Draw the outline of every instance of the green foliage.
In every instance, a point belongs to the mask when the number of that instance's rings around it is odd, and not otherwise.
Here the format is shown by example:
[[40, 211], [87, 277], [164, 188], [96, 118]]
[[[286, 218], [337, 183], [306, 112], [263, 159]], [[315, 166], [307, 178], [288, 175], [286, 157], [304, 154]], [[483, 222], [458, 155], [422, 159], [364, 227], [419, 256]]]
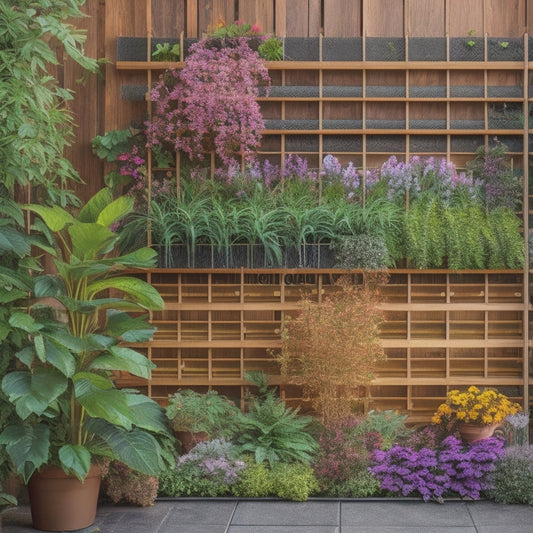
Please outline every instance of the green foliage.
[[167, 42], [162, 44], [158, 43], [156, 45], [156, 49], [152, 53], [152, 59], [155, 61], [180, 61], [180, 46], [177, 42], [171, 46], [171, 44]]
[[240, 452], [253, 454], [257, 463], [267, 462], [271, 466], [278, 462], [287, 462], [296, 461], [307, 463], [311, 461], [318, 448], [316, 441], [306, 430], [312, 422], [312, 418], [308, 416], [299, 416], [298, 411], [286, 406], [284, 402], [275, 396], [274, 391], [268, 391], [263, 398], [252, 398], [249, 411], [243, 418], [242, 432], [236, 439]]
[[328, 485], [327, 496], [341, 498], [365, 498], [375, 496], [381, 493], [380, 483], [367, 469], [361, 469], [352, 475], [349, 479], [336, 483], [332, 483]]
[[190, 389], [184, 389], [170, 395], [166, 409], [166, 414], [174, 431], [188, 431], [194, 433], [205, 432], [210, 439], [225, 437], [230, 438], [240, 430], [241, 413], [238, 407], [226, 397], [213, 390], [203, 393], [199, 393]]
[[5, 447], [18, 473], [27, 481], [42, 464], [55, 463], [83, 480], [88, 473], [92, 456], [107, 456], [121, 460], [133, 469], [149, 474], [158, 473], [168, 458], [160, 444], [170, 438], [163, 411], [156, 402], [134, 391], [115, 389], [112, 371], [126, 371], [144, 379], [149, 379], [153, 363], [133, 349], [119, 346], [122, 338], [143, 342], [151, 338], [154, 331], [140, 318], [129, 317], [128, 311], [142, 312], [164, 308], [158, 291], [137, 277], [124, 276], [121, 271], [127, 268], [144, 268], [153, 266], [155, 253], [146, 247], [122, 256], [114, 254], [118, 236], [109, 228], [132, 210], [132, 199], [121, 197], [112, 201], [110, 190], [103, 189], [88, 201], [75, 217], [59, 206], [49, 207], [39, 204], [27, 205], [26, 209], [37, 215], [33, 229], [49, 237], [57, 274], [34, 276], [28, 290], [32, 297], [45, 300], [26, 311], [13, 312], [9, 319], [10, 326], [31, 342], [16, 352], [17, 368], [3, 376], [2, 390], [16, 410], [18, 420], [4, 428], [0, 436], [0, 445]]
[[393, 410], [376, 411], [371, 409], [355, 428], [355, 435], [360, 436], [373, 432], [379, 433], [382, 438], [382, 449], [389, 449], [399, 438], [404, 438], [412, 432], [406, 427], [405, 423], [407, 419], [407, 415], [401, 414]]
[[297, 501], [306, 501], [308, 498], [319, 490], [318, 483], [314, 475], [313, 470], [309, 465], [297, 462], [288, 464], [278, 463], [274, 464], [271, 468], [271, 474], [273, 491], [275, 496], [288, 500]]
[[446, 255], [446, 233], [444, 219], [444, 208], [441, 200], [435, 196], [427, 194], [413, 202], [406, 214], [406, 251], [408, 262], [417, 268], [437, 268], [443, 266], [443, 260]]
[[267, 61], [279, 61], [283, 59], [283, 42], [278, 38], [274, 36], [269, 36], [266, 40], [261, 43], [258, 48], [258, 52], [261, 58], [265, 59]]
[[245, 498], [277, 497], [293, 501], [305, 501], [312, 495], [318, 492], [319, 487], [312, 469], [309, 465], [297, 462], [293, 463], [277, 462], [269, 468], [265, 463], [252, 463], [247, 464], [246, 468], [239, 473], [239, 480], [232, 488], [232, 494], [238, 497]]
[[114, 162], [120, 154], [129, 151], [132, 146], [133, 139], [135, 135], [134, 131], [130, 129], [125, 129], [121, 130], [112, 130], [103, 135], [98, 135], [93, 138], [92, 143], [93, 150], [95, 154], [98, 157], [108, 162]]
[[245, 498], [262, 498], [272, 496], [274, 492], [273, 483], [271, 472], [266, 463], [255, 463], [253, 457], [246, 461], [247, 465], [245, 469], [240, 472], [238, 482], [232, 488], [232, 492], [235, 496]]
[[533, 446], [511, 446], [506, 448], [504, 456], [496, 463], [496, 468], [490, 475], [490, 480], [493, 486], [488, 495], [498, 503], [507, 504], [524, 504], [533, 505]]
[[332, 247], [335, 253], [337, 267], [348, 270], [355, 269], [380, 270], [390, 266], [390, 261], [387, 248], [382, 238], [378, 236], [366, 234], [347, 237], [335, 243]]
[[485, 227], [489, 238], [487, 246], [488, 248], [488, 268], [498, 269], [505, 268], [511, 268], [520, 269], [524, 267], [525, 261], [525, 246], [520, 232], [521, 222], [512, 210], [504, 207], [500, 207], [489, 212], [486, 226]]
[[480, 205], [472, 201], [456, 206], [448, 207], [445, 211], [448, 265], [449, 269], [481, 269], [486, 267], [487, 263], [487, 215]]
[[62, 87], [50, 73], [49, 67], [60, 63], [59, 56], [63, 51], [83, 68], [96, 73], [98, 66], [97, 62], [84, 56], [85, 33], [66, 21], [81, 17], [80, 7], [84, 4], [84, 0], [52, 0], [42, 3], [25, 0], [20, 0], [13, 7], [13, 2], [0, 2], [0, 44], [2, 68], [0, 72], [0, 100], [2, 104], [2, 117], [0, 121], [0, 181], [11, 191], [16, 184], [23, 185], [31, 183], [34, 190], [40, 189], [44, 200], [64, 204], [77, 201], [75, 197], [69, 190], [70, 180], [79, 181], [79, 177], [71, 164], [63, 155], [64, 150], [73, 141], [73, 120], [65, 103], [72, 99], [72, 93]]

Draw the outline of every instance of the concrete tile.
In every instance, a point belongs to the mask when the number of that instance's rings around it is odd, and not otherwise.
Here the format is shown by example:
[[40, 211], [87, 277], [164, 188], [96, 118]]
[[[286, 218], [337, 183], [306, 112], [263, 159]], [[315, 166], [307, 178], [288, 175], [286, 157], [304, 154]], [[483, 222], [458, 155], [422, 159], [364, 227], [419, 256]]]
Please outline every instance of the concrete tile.
[[[408, 526], [374, 526], [342, 526], [342, 533], [479, 533], [475, 526], [470, 527], [456, 526], [449, 527], [447, 526], [432, 526], [430, 525], [418, 527]], [[498, 533], [502, 533], [501, 529]]]
[[[196, 525], [201, 524], [208, 526], [222, 525], [227, 526], [238, 502], [231, 501], [201, 500], [179, 500], [172, 503], [170, 510], [162, 522], [162, 526], [161, 531], [177, 531], [174, 529], [168, 529], [169, 526], [176, 527], [179, 525]], [[156, 502], [156, 506], [161, 504]]]
[[232, 526], [228, 529], [228, 533], [339, 533], [340, 529], [336, 526]]
[[475, 526], [466, 505], [462, 502], [448, 502], [444, 504], [429, 502], [395, 502], [391, 501], [377, 502], [361, 502], [341, 502], [341, 524], [343, 532], [345, 527], [349, 526], [366, 527], [402, 527], [411, 526], [411, 528], [432, 526], [459, 527]]
[[485, 526], [498, 526], [507, 533], [511, 527], [521, 527], [523, 532], [528, 531], [533, 531], [533, 507], [526, 505], [507, 505], [486, 501], [480, 501], [478, 502], [468, 502], [468, 508], [473, 520], [479, 528]]
[[261, 526], [267, 525], [274, 526], [335, 526], [339, 525], [339, 502], [262, 502], [246, 501], [244, 502], [239, 502], [231, 522], [232, 526], [240, 525]]

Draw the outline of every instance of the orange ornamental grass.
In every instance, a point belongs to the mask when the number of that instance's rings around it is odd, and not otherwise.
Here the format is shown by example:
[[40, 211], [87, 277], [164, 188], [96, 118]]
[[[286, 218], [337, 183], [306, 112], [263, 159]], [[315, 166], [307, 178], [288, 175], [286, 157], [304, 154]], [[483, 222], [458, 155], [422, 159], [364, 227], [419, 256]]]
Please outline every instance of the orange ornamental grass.
[[378, 308], [377, 274], [365, 273], [361, 284], [355, 285], [343, 277], [338, 284], [340, 289], [320, 302], [312, 301], [309, 296], [304, 296], [300, 302], [300, 313], [286, 320], [282, 330], [282, 350], [277, 357], [281, 367], [282, 376], [291, 383], [301, 385], [305, 396], [310, 400], [313, 408], [324, 423], [350, 415], [361, 398], [360, 388], [372, 381], [376, 363], [386, 359], [379, 335], [379, 328], [383, 320], [381, 312]]

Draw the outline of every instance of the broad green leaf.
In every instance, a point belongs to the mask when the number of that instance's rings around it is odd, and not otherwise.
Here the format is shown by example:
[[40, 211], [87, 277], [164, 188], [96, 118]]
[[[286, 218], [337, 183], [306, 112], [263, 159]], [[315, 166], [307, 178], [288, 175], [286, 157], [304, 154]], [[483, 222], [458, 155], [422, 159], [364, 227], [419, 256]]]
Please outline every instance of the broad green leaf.
[[97, 223], [108, 228], [128, 214], [132, 212], [134, 205], [134, 200], [133, 196], [121, 196], [104, 208], [98, 216]]
[[88, 286], [87, 290], [90, 295], [94, 295], [104, 290], [113, 289], [121, 291], [133, 301], [146, 309], [157, 310], [164, 310], [164, 302], [158, 291], [152, 286], [146, 282], [140, 279], [132, 277], [117, 277], [94, 282]]
[[109, 446], [119, 460], [125, 463], [133, 469], [149, 475], [158, 475], [164, 466], [160, 451], [160, 447], [156, 439], [151, 435], [140, 429], [136, 428], [131, 431], [127, 431], [107, 423], [103, 420], [90, 420], [87, 425], [87, 430], [101, 437]]
[[89, 373], [78, 373], [73, 377], [76, 400], [85, 408], [88, 415], [94, 418], [101, 418], [111, 423], [123, 427], [127, 429], [131, 429], [134, 418], [134, 414], [128, 405], [125, 397], [125, 393], [114, 388], [112, 382], [105, 377]]
[[13, 253], [19, 257], [30, 254], [31, 250], [29, 241], [26, 235], [11, 227], [2, 227], [0, 230], [0, 252], [4, 253], [9, 252]]
[[34, 426], [27, 425], [9, 426], [0, 434], [0, 445], [5, 445], [6, 450], [14, 464], [18, 473], [21, 475], [25, 483], [27, 484], [34, 471], [44, 464], [47, 463], [50, 443], [49, 438], [50, 433], [48, 425], [42, 423]]
[[124, 312], [108, 311], [107, 317], [106, 334], [121, 340], [132, 343], [139, 342], [145, 342], [151, 340], [156, 329], [151, 327], [147, 324], [146, 317], [142, 316], [133, 317]]
[[35, 279], [34, 293], [36, 298], [58, 298], [58, 297], [66, 294], [66, 288], [62, 279], [57, 276], [47, 275], [42, 275]]
[[14, 404], [18, 415], [24, 420], [32, 414], [42, 415], [49, 406], [62, 394], [66, 391], [68, 383], [66, 378], [58, 372], [49, 368], [36, 367], [32, 372], [18, 371], [7, 374], [2, 381], [2, 390], [8, 396], [10, 401]]
[[83, 445], [76, 445], [66, 444], [59, 449], [59, 458], [62, 464], [62, 467], [76, 476], [81, 482], [85, 479], [91, 467], [91, 454]]
[[110, 188], [101, 189], [87, 201], [78, 214], [77, 219], [79, 222], [86, 223], [96, 223], [100, 214], [112, 201], [112, 194]]
[[114, 346], [108, 352], [98, 357], [92, 362], [91, 367], [96, 369], [117, 370], [126, 371], [144, 379], [150, 379], [151, 375], [151, 370], [156, 367], [145, 356], [130, 348]]
[[65, 377], [72, 377], [76, 371], [76, 360], [68, 348], [50, 338], [44, 338], [44, 352], [46, 360], [49, 363], [61, 372]]
[[27, 313], [14, 312], [11, 316], [9, 320], [9, 324], [14, 328], [19, 328], [30, 334], [34, 334], [39, 332], [42, 327], [42, 325], [36, 322], [32, 316]]
[[35, 204], [28, 204], [23, 206], [23, 208], [31, 211], [39, 215], [51, 231], [58, 232], [65, 228], [69, 224], [71, 224], [74, 220], [71, 214], [57, 205], [51, 207]]
[[126, 396], [128, 403], [135, 413], [135, 426], [151, 432], [169, 435], [168, 419], [165, 412], [157, 402], [142, 394], [136, 393], [128, 393]]
[[112, 232], [111, 230], [96, 223], [81, 223], [77, 222], [69, 226], [68, 230], [72, 243], [72, 254], [77, 258], [83, 261], [95, 259], [99, 256], [109, 251], [111, 245], [118, 239], [118, 235]]

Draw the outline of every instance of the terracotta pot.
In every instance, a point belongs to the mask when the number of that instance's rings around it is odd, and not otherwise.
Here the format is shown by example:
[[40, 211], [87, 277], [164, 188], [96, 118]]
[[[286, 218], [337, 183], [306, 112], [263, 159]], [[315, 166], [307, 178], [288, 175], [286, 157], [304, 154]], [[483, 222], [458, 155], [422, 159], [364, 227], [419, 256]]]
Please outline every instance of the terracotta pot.
[[209, 437], [207, 433], [203, 432], [198, 432], [194, 433], [189, 431], [176, 431], [175, 434], [176, 438], [181, 442], [184, 452], [187, 453], [195, 446], [200, 442], [208, 440]]
[[492, 436], [494, 432], [498, 425], [482, 425], [468, 424], [464, 423], [462, 424], [458, 424], [457, 428], [461, 437], [464, 442], [469, 443], [488, 438]]
[[61, 468], [53, 466], [46, 466], [40, 471], [32, 475], [28, 484], [30, 504], [33, 526], [36, 529], [47, 531], [68, 531], [86, 528], [94, 523], [95, 519], [101, 478], [100, 468], [93, 465], [83, 483], [74, 476], [66, 474]]

